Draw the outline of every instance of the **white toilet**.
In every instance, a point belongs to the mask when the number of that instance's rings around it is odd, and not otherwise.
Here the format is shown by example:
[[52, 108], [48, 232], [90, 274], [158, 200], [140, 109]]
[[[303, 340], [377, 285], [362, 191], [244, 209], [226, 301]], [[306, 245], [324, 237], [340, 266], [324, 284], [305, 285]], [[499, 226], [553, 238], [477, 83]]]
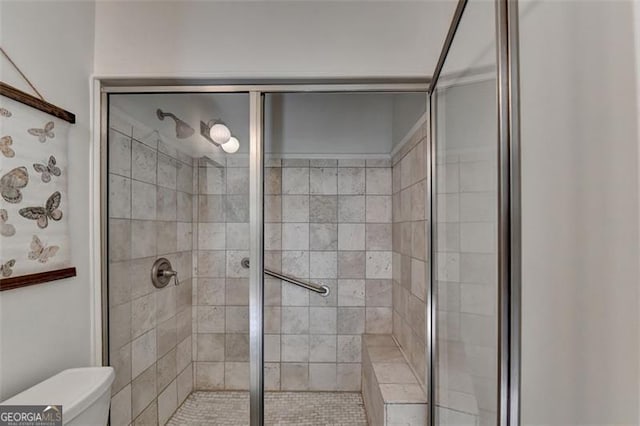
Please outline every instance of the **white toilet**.
[[115, 377], [115, 373], [113, 367], [90, 367], [86, 368], [77, 368], [65, 370], [1, 403], [1, 405], [63, 405], [63, 425], [103, 426], [107, 424], [111, 393], [111, 386]]

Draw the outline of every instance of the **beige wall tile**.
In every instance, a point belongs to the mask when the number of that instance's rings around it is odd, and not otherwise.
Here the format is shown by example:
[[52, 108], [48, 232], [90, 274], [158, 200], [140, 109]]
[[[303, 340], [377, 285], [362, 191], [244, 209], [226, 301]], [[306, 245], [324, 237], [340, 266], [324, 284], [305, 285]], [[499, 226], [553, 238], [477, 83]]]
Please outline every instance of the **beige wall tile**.
[[132, 377], [136, 377], [156, 362], [156, 330], [153, 329], [132, 341]]
[[281, 357], [283, 362], [309, 362], [309, 336], [305, 334], [306, 335], [282, 335], [282, 340]]
[[338, 283], [338, 306], [365, 306], [365, 280], [340, 279]]
[[313, 334], [337, 334], [337, 308], [333, 307], [311, 307], [309, 310], [309, 332]]
[[282, 226], [282, 250], [309, 250], [309, 223], [284, 223]]
[[224, 389], [225, 369], [225, 362], [195, 362], [195, 388], [199, 390], [219, 390]]
[[[171, 221], [177, 220], [177, 195], [176, 191], [168, 188], [157, 187], [156, 192], [156, 203], [157, 201], [156, 217], [158, 220]], [[190, 209], [186, 210], [190, 212]]]
[[131, 179], [120, 176], [109, 174], [109, 217], [118, 218], [131, 218]]
[[337, 365], [337, 390], [344, 391], [359, 391], [361, 388], [361, 364], [357, 363], [353, 364], [339, 363]]
[[338, 251], [338, 278], [365, 278], [365, 271], [366, 257], [364, 251]]
[[365, 173], [364, 168], [352, 168], [342, 167], [338, 169], [338, 194], [350, 194], [355, 195], [360, 194], [364, 194], [365, 190]]
[[249, 314], [248, 307], [228, 306], [224, 309], [226, 310], [225, 321], [225, 330], [228, 334], [230, 332], [233, 333], [243, 333], [249, 331]]
[[333, 223], [337, 222], [338, 200], [337, 196], [329, 195], [314, 195], [309, 198], [309, 221], [313, 223], [324, 223], [328, 222]]
[[134, 339], [142, 335], [156, 326], [156, 293], [154, 292], [136, 299], [132, 301], [131, 306], [132, 313], [131, 316], [131, 324], [132, 338]]
[[[309, 250], [319, 250], [323, 251], [328, 250], [337, 250], [337, 242], [338, 238], [337, 229], [337, 224], [319, 223], [311, 223], [309, 226]], [[267, 240], [265, 231], [265, 241]]]
[[310, 337], [310, 351], [309, 362], [337, 362], [337, 336], [334, 334], [322, 335], [312, 334]]
[[157, 356], [159, 357], [163, 356], [172, 349], [176, 347], [177, 341], [177, 315], [163, 322], [158, 324], [156, 329], [157, 333], [156, 339], [157, 343]]
[[131, 405], [132, 401], [131, 396], [131, 386], [129, 385], [123, 389], [112, 397], [110, 409], [110, 420], [115, 425], [126, 425], [130, 424], [132, 419], [131, 416], [132, 410]]
[[338, 198], [338, 221], [343, 223], [356, 222], [364, 222], [365, 218], [365, 196], [361, 195], [340, 195]]
[[157, 409], [157, 401], [155, 400], [150, 404], [149, 404], [139, 416], [134, 420], [133, 424], [134, 426], [153, 425], [158, 424]]
[[337, 168], [318, 168], [312, 167], [310, 170], [310, 194], [328, 195], [337, 194]]
[[177, 380], [177, 389], [178, 405], [182, 404], [193, 390], [193, 375], [192, 368], [191, 364], [186, 368], [178, 375]]
[[309, 390], [309, 364], [305, 363], [290, 363], [286, 362], [281, 364], [281, 390]]
[[391, 169], [387, 168], [366, 168], [366, 193], [374, 195], [391, 195]]
[[229, 333], [225, 335], [225, 361], [233, 361], [235, 362], [242, 361], [249, 362], [249, 335], [244, 333]]
[[196, 357], [197, 361], [225, 361], [225, 334], [221, 333], [199, 333], [197, 336], [197, 350]]
[[322, 279], [333, 279], [337, 278], [337, 252], [333, 251], [312, 251], [309, 253], [310, 259], [310, 270], [309, 274], [311, 278]]
[[365, 249], [365, 228], [364, 224], [339, 223], [338, 226], [338, 250], [352, 250], [356, 251]]
[[225, 362], [225, 389], [236, 390], [249, 390], [249, 363], [245, 362]]
[[354, 362], [356, 363], [361, 361], [361, 335], [359, 334], [357, 335], [338, 335], [337, 340], [337, 362]]
[[282, 195], [282, 222], [309, 222], [310, 206], [310, 199], [308, 195]]
[[365, 311], [363, 307], [340, 307], [338, 310], [338, 321], [337, 323], [338, 333], [343, 334], [360, 334], [364, 333], [365, 319]]
[[131, 344], [129, 343], [118, 349], [112, 349], [110, 352], [110, 365], [115, 369], [115, 379], [111, 386], [112, 396], [118, 392], [131, 382], [132, 375], [131, 372]]
[[175, 348], [158, 360], [157, 365], [157, 387], [159, 391], [165, 389], [170, 383], [174, 381], [177, 375], [177, 358], [176, 360], [177, 353]]
[[311, 363], [309, 366], [309, 390], [319, 390], [326, 391], [335, 390], [337, 387], [337, 364], [333, 363]]
[[200, 333], [223, 333], [225, 330], [225, 308], [218, 306], [199, 306], [196, 308], [197, 316], [197, 331]]
[[163, 425], [167, 422], [178, 407], [177, 384], [175, 380], [170, 383], [170, 385], [166, 387], [166, 389], [159, 394], [157, 402], [158, 406], [158, 418], [159, 424]]
[[136, 180], [153, 184], [156, 184], [157, 166], [157, 151], [137, 141], [133, 140], [132, 143], [132, 178]]
[[132, 415], [135, 419], [156, 397], [156, 368], [155, 364], [153, 364], [133, 380], [131, 386], [131, 392], [132, 400], [131, 404], [132, 410]]
[[287, 167], [282, 170], [282, 188], [283, 194], [309, 194], [309, 167]]

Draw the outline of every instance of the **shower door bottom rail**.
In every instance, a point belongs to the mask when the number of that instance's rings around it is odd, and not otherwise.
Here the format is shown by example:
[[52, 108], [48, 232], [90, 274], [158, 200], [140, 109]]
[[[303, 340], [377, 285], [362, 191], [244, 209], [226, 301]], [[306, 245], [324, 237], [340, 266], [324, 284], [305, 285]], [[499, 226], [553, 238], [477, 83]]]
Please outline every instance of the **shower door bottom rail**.
[[[319, 294], [324, 297], [327, 297], [330, 293], [330, 288], [325, 285], [320, 285], [300, 280], [296, 278], [287, 276], [282, 274], [265, 268], [264, 273], [270, 276], [306, 289], [314, 292]], [[244, 258], [241, 260], [241, 264], [244, 268], [248, 269], [250, 265], [249, 258]]]

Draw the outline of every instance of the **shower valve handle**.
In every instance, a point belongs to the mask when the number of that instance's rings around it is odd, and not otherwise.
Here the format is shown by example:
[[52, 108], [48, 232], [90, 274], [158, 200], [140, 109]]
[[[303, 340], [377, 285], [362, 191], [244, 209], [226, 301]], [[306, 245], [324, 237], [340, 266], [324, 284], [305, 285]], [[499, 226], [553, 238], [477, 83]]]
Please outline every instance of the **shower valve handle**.
[[179, 285], [178, 272], [172, 268], [172, 266], [169, 260], [165, 258], [158, 258], [154, 263], [151, 270], [151, 280], [153, 285], [157, 288], [164, 288], [170, 281], [173, 276], [176, 286]]
[[163, 276], [166, 277], [170, 278], [173, 277], [175, 282], [176, 287], [178, 284], [179, 286], [178, 272], [173, 270], [163, 270], [162, 273]]

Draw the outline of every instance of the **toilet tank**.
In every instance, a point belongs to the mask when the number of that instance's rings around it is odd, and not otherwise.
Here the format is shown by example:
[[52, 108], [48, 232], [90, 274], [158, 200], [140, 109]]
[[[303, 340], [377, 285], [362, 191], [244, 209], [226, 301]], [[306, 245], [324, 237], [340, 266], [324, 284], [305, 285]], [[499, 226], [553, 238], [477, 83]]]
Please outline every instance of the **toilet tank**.
[[89, 367], [87, 368], [77, 368], [65, 370], [3, 402], [2, 405], [63, 405], [63, 425], [107, 425], [111, 392], [110, 389], [115, 377], [115, 373], [113, 367]]

